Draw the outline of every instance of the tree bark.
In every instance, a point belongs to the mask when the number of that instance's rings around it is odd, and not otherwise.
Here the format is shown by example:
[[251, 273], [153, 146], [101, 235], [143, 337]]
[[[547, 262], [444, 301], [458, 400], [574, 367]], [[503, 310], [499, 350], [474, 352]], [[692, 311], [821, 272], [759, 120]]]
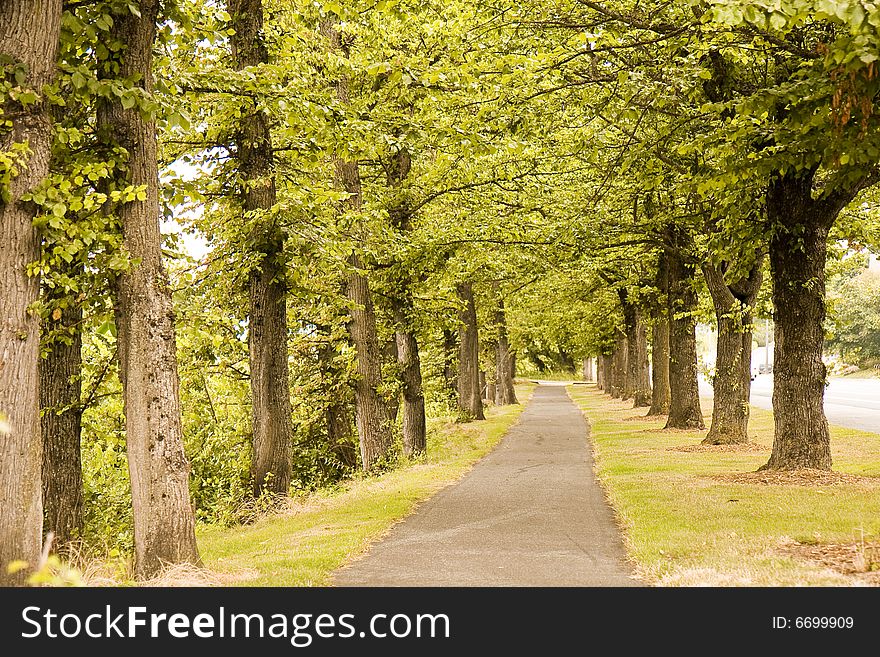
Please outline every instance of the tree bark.
[[352, 468], [357, 465], [358, 456], [351, 440], [352, 436], [352, 419], [350, 413], [350, 405], [348, 400], [343, 399], [336, 401], [331, 401], [326, 411], [326, 418], [329, 448], [343, 466], [347, 468]]
[[[391, 297], [391, 302], [395, 325], [396, 350], [399, 368], [403, 406], [402, 435], [404, 455], [415, 456], [424, 453], [426, 446], [426, 424], [425, 401], [422, 384], [421, 364], [414, 320], [414, 307], [410, 275], [401, 266], [402, 272], [397, 281]], [[409, 174], [411, 167], [411, 158], [407, 148], [400, 148], [391, 156], [388, 168], [388, 187], [399, 189]], [[407, 235], [411, 232], [413, 216], [405, 194], [399, 194], [399, 200], [389, 208], [389, 216], [392, 224], [399, 233]]]
[[636, 304], [630, 301], [626, 289], [622, 288], [618, 292], [623, 310], [627, 350], [624, 398], [633, 398], [635, 407], [648, 407], [651, 403], [651, 391], [648, 362], [646, 329], [641, 310]]
[[613, 352], [613, 362], [611, 372], [611, 382], [610, 393], [613, 398], [618, 398], [625, 400], [628, 398], [626, 388], [627, 356], [628, 351], [626, 334], [624, 330], [618, 327], [615, 332], [615, 344]]
[[[380, 359], [382, 375], [382, 380], [385, 381], [385, 373], [389, 372], [388, 368], [395, 368], [399, 369], [401, 366], [396, 332], [391, 334], [385, 342], [380, 345]], [[383, 399], [386, 406], [389, 423], [394, 426], [397, 421], [400, 409], [400, 395], [384, 395]], [[400, 380], [401, 392], [404, 383]]]
[[[362, 467], [368, 472], [374, 469], [378, 462], [386, 456], [393, 442], [392, 424], [387, 405], [379, 392], [382, 382], [381, 356], [376, 326], [376, 318], [369, 284], [359, 255], [354, 251], [347, 260], [351, 270], [346, 279], [346, 295], [351, 304], [350, 317], [348, 324], [349, 334], [356, 351], [357, 373], [355, 388], [356, 421], [359, 439]], [[340, 210], [356, 214], [361, 211], [362, 203], [360, 174], [358, 163], [335, 157], [336, 185], [349, 194]], [[332, 49], [348, 56], [347, 47], [343, 44], [337, 29], [329, 21], [322, 24], [322, 31], [328, 37]], [[336, 97], [343, 106], [350, 104], [347, 77], [342, 76], [335, 83]]]
[[828, 426], [824, 411], [824, 392], [826, 369], [822, 360], [825, 311], [825, 268], [828, 232], [837, 214], [827, 203], [812, 199], [812, 173], [806, 172], [779, 177], [770, 184], [767, 199], [768, 220], [775, 228], [770, 243], [770, 260], [773, 289], [775, 344], [773, 371], [774, 377], [773, 402], [775, 432], [772, 454], [764, 469], [830, 469], [832, 464]]
[[695, 266], [686, 260], [684, 250], [689, 244], [690, 237], [683, 231], [673, 228], [670, 232], [671, 251], [668, 255], [669, 279], [670, 355], [669, 373], [671, 398], [666, 428], [695, 429], [705, 429], [699, 396], [694, 312], [697, 304], [697, 296], [694, 278]]
[[670, 388], [669, 365], [669, 322], [665, 312], [658, 310], [655, 314], [652, 329], [652, 398], [648, 416], [666, 415], [669, 411], [671, 393]]
[[[41, 490], [42, 449], [39, 410], [38, 374], [40, 346], [39, 318], [28, 309], [39, 297], [39, 276], [27, 276], [27, 266], [39, 259], [39, 235], [32, 224], [38, 208], [20, 199], [46, 178], [49, 168], [52, 128], [48, 105], [42, 101], [24, 107], [8, 100], [2, 107], [4, 117], [12, 120], [11, 128], [0, 131], [0, 152], [10, 152], [15, 145], [27, 145], [28, 151], [17, 167], [18, 171], [0, 197], [0, 366], [0, 510], [0, 585], [22, 584], [28, 573], [8, 574], [7, 563], [21, 559], [35, 567], [40, 554], [43, 512]], [[7, 0], [0, 4], [0, 54], [26, 66], [26, 86], [42, 97], [42, 89], [54, 79], [60, 38], [62, 0]]]
[[444, 366], [443, 371], [444, 387], [450, 400], [457, 400], [458, 392], [457, 352], [459, 348], [455, 331], [447, 329], [443, 329], [443, 348]]
[[703, 265], [704, 276], [714, 305], [717, 322], [717, 334], [716, 365], [713, 383], [713, 414], [709, 432], [702, 444], [731, 444], [748, 442], [748, 429], [751, 376], [752, 311], [761, 283], [761, 261], [753, 266], [747, 277], [728, 284], [723, 270], [708, 262]]
[[[116, 310], [121, 381], [123, 390], [129, 470], [131, 479], [135, 543], [135, 573], [142, 579], [157, 574], [166, 565], [184, 562], [199, 563], [194, 530], [194, 516], [188, 487], [189, 463], [184, 452], [179, 393], [174, 317], [168, 277], [161, 260], [156, 129], [153, 121], [145, 119], [137, 108], [125, 109], [119, 99], [111, 98], [99, 105], [98, 126], [105, 139], [124, 148], [129, 155], [123, 183], [145, 189], [146, 200], [125, 203], [117, 208], [123, 236], [123, 247], [135, 264], [118, 278]], [[152, 52], [160, 0], [141, 0], [139, 17], [128, 11], [115, 15], [112, 36], [126, 46], [119, 59], [119, 77], [137, 81], [149, 94], [152, 90]]]
[[602, 357], [603, 381], [603, 389], [605, 393], [611, 395], [614, 387], [614, 352], [610, 354], [603, 354]]
[[458, 405], [464, 420], [485, 420], [480, 386], [479, 347], [477, 317], [472, 286], [470, 282], [458, 283], [456, 288], [459, 298], [463, 305], [459, 315], [460, 325], [460, 338], [458, 384]]
[[[81, 538], [83, 526], [83, 484], [81, 460], [82, 378], [81, 325], [83, 314], [80, 306], [71, 305], [61, 311], [61, 315], [50, 336], [47, 355], [40, 360], [40, 405], [42, 410], [41, 425], [43, 448], [42, 473], [42, 488], [44, 512], [44, 533], [53, 532], [55, 546], [62, 548], [71, 542]], [[64, 296], [47, 290], [45, 300], [50, 308], [55, 307], [53, 300], [61, 300]]]
[[353, 468], [358, 465], [358, 454], [353, 437], [353, 421], [352, 412], [353, 400], [348, 383], [348, 372], [346, 366], [340, 366], [337, 360], [337, 352], [333, 343], [336, 338], [330, 326], [317, 324], [316, 332], [320, 337], [320, 345], [317, 350], [321, 375], [328, 401], [325, 412], [325, 418], [329, 450], [336, 458], [342, 469]]
[[669, 410], [671, 394], [669, 376], [669, 308], [668, 295], [669, 287], [668, 258], [665, 252], [660, 252], [658, 259], [657, 273], [655, 284], [657, 292], [657, 298], [652, 307], [652, 352], [651, 356], [652, 392], [651, 406], [647, 416], [666, 415]]
[[606, 377], [604, 363], [604, 356], [600, 353], [596, 358], [596, 384], [598, 390], [605, 390], [605, 381]]
[[[273, 146], [267, 116], [250, 100], [242, 104], [236, 139], [236, 153], [241, 186], [242, 208], [246, 218], [254, 223], [251, 233], [257, 255], [257, 264], [249, 278], [249, 354], [252, 401], [253, 451], [251, 474], [254, 495], [258, 496], [264, 491], [283, 495], [289, 492], [291, 473], [292, 416], [287, 345], [287, 293], [285, 288], [284, 235], [270, 215], [276, 201]], [[269, 57], [263, 39], [263, 0], [228, 0], [228, 11], [234, 33], [229, 37], [236, 70], [242, 70], [268, 63]]]
[[412, 300], [402, 301], [395, 299], [393, 310], [396, 328], [395, 332], [403, 402], [402, 437], [404, 455], [411, 457], [424, 453], [426, 448], [426, 424], [425, 401], [418, 344], [412, 322], [407, 313], [412, 311]]
[[515, 373], [515, 366], [514, 353], [511, 349], [507, 331], [506, 316], [503, 298], [499, 295], [494, 318], [498, 333], [496, 345], [496, 356], [495, 391], [494, 400], [497, 405], [507, 405], [519, 403], [515, 393], [514, 383]]
[[620, 398], [620, 391], [617, 385], [618, 378], [619, 354], [617, 348], [617, 338], [615, 335], [615, 344], [612, 348], [612, 352], [609, 356], [608, 380], [608, 384], [606, 390], [607, 394], [613, 398]]
[[355, 388], [356, 419], [363, 469], [368, 472], [373, 469], [377, 461], [385, 457], [393, 441], [391, 416], [387, 405], [379, 392], [382, 383], [381, 362], [375, 315], [368, 280], [361, 272], [361, 265], [359, 257], [353, 254], [348, 261], [354, 272], [348, 275], [346, 293], [352, 305], [348, 326], [351, 339], [356, 349], [357, 373]]

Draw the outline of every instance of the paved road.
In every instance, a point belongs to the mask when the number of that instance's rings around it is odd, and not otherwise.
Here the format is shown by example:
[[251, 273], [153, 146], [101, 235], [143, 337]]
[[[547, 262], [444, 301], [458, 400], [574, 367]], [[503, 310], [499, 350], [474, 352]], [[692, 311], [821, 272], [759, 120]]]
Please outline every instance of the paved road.
[[[825, 412], [829, 423], [873, 432], [880, 433], [880, 379], [851, 379], [831, 378], [825, 392]], [[759, 375], [752, 383], [751, 403], [757, 407], [772, 409], [772, 375]]]
[[[825, 412], [830, 424], [880, 433], [880, 379], [861, 379], [831, 378], [825, 392]], [[758, 375], [752, 383], [750, 403], [758, 407], [772, 410], [773, 375]], [[700, 384], [701, 394], [711, 397], [712, 390], [706, 381], [701, 379]]]
[[623, 560], [624, 552], [616, 524], [593, 473], [585, 420], [560, 385], [539, 385], [519, 421], [493, 452], [479, 462], [460, 482], [438, 493], [375, 545], [365, 557], [336, 573], [332, 583], [343, 586], [625, 586], [637, 584]]

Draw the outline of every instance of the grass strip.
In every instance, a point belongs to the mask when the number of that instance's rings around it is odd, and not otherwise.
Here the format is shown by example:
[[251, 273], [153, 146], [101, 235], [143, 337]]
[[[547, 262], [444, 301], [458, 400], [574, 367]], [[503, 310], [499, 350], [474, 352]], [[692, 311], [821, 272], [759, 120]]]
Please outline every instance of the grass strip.
[[[879, 564], [870, 555], [870, 547], [880, 534], [880, 435], [841, 427], [831, 427], [834, 471], [852, 476], [811, 477], [809, 473], [784, 479], [738, 476], [734, 473], [751, 473], [768, 460], [772, 443], [773, 419], [772, 412], [752, 408], [750, 426], [751, 448], [741, 449], [698, 447], [706, 431], [662, 431], [665, 418], [644, 418], [645, 409], [633, 409], [630, 402], [614, 401], [591, 386], [568, 386], [569, 394], [590, 421], [598, 475], [623, 529], [629, 557], [646, 583], [661, 585], [811, 586], [877, 583]], [[799, 557], [805, 546], [815, 546], [817, 554], [844, 551], [833, 567], [817, 559]], [[711, 405], [703, 407], [708, 425]], [[852, 568], [845, 566], [852, 551]]]

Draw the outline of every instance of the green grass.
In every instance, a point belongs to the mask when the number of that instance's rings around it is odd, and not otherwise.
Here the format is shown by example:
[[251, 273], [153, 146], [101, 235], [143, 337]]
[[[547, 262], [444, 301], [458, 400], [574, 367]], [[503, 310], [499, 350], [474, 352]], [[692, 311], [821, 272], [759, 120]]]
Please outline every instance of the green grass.
[[[631, 403], [608, 399], [593, 386], [569, 386], [569, 393], [590, 421], [599, 477], [623, 528], [628, 554], [647, 583], [663, 585], [850, 585], [853, 580], [817, 564], [785, 555], [780, 548], [794, 541], [802, 543], [841, 543], [876, 539], [880, 533], [880, 435], [832, 426], [832, 451], [835, 471], [879, 479], [832, 485], [770, 485], [729, 483], [710, 478], [721, 473], [752, 472], [767, 461], [772, 443], [772, 413], [753, 408], [750, 429], [753, 441], [763, 447], [750, 452], [676, 451], [669, 448], [698, 444], [706, 432], [662, 431], [662, 421], [641, 418], [645, 411], [631, 409]], [[703, 408], [708, 425], [711, 408]]]
[[457, 425], [448, 418], [428, 421], [428, 452], [425, 458], [379, 476], [362, 478], [347, 483], [342, 490], [319, 492], [293, 504], [290, 510], [264, 518], [251, 525], [235, 528], [201, 527], [196, 535], [204, 563], [209, 568], [220, 573], [224, 584], [251, 586], [313, 586], [326, 585], [332, 572], [351, 559], [361, 554], [396, 522], [413, 512], [418, 504], [461, 477], [479, 459], [492, 449], [515, 422], [534, 388], [530, 383], [516, 386], [521, 405], [487, 408], [487, 421]]

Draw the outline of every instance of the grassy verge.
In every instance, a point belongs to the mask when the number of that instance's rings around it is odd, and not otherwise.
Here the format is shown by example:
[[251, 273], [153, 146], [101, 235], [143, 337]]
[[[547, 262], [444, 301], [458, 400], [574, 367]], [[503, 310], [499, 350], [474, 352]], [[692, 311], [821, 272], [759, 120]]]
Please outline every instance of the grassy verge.
[[[628, 554], [647, 583], [663, 585], [845, 585], [877, 581], [870, 552], [864, 562], [865, 546], [874, 546], [880, 532], [880, 435], [832, 426], [832, 449], [835, 471], [859, 476], [813, 481], [746, 483], [723, 480], [732, 473], [753, 472], [768, 459], [772, 442], [772, 413], [753, 408], [750, 428], [755, 446], [742, 452], [696, 447], [706, 432], [662, 431], [663, 421], [641, 417], [645, 411], [631, 409], [631, 403], [609, 399], [591, 386], [569, 386], [569, 393], [590, 421], [599, 477], [624, 529]], [[840, 558], [830, 561], [804, 556], [815, 546], [818, 556], [836, 553]], [[837, 565], [853, 563], [852, 574]], [[708, 422], [712, 407], [703, 409]]]
[[521, 405], [488, 408], [486, 421], [458, 425], [447, 418], [428, 421], [428, 454], [424, 459], [379, 476], [349, 481], [342, 490], [316, 493], [291, 505], [289, 510], [263, 519], [251, 525], [229, 529], [205, 526], [198, 531], [198, 542], [206, 567], [222, 573], [223, 583], [250, 586], [310, 586], [327, 584], [332, 571], [363, 552], [393, 524], [413, 512], [417, 505], [460, 477], [478, 460], [493, 448], [519, 416], [534, 387], [530, 383], [515, 386]]

